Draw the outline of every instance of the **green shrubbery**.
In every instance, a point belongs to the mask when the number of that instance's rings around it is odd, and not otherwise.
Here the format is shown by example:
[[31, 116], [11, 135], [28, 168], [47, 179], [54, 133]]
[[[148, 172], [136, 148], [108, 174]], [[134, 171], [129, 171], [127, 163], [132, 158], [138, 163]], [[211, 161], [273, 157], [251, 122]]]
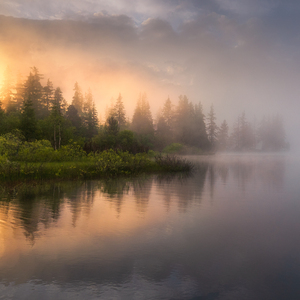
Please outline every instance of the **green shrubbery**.
[[167, 146], [163, 149], [163, 153], [171, 154], [180, 153], [184, 152], [184, 145], [183, 145], [179, 143], [173, 143]]
[[22, 141], [22, 137], [10, 133], [0, 137], [0, 180], [34, 180], [60, 178], [71, 179], [87, 179], [108, 176], [112, 177], [120, 175], [129, 175], [141, 172], [172, 171], [191, 171], [191, 166], [185, 161], [174, 157], [164, 156], [158, 156], [152, 150], [150, 154], [142, 153], [132, 154], [127, 151], [123, 151], [110, 149], [99, 152], [91, 152], [88, 154], [82, 150], [81, 146], [74, 142], [70, 142], [70, 144], [63, 146], [58, 150], [54, 150], [51, 144], [48, 140], [42, 140], [31, 142]]

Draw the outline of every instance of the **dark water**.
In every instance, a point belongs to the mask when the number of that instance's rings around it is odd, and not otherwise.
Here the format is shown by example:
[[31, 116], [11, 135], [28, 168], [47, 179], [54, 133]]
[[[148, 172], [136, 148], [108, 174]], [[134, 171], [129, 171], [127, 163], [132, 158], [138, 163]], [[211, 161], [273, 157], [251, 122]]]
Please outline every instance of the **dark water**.
[[48, 183], [41, 186], [0, 187], [0, 299], [145, 299], [235, 300], [252, 299], [300, 299], [300, 160], [282, 155], [228, 155], [206, 158], [189, 158], [199, 163], [197, 172], [191, 178], [183, 175], [143, 176], [130, 180], [123, 179], [102, 181]]

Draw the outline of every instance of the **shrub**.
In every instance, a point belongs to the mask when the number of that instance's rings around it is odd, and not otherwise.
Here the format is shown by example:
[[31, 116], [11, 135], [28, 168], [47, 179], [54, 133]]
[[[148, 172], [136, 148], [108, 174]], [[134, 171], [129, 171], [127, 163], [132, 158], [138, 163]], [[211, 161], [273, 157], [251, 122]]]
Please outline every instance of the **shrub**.
[[173, 143], [169, 145], [164, 148], [162, 152], [170, 154], [181, 153], [184, 151], [184, 145], [183, 145], [179, 143]]

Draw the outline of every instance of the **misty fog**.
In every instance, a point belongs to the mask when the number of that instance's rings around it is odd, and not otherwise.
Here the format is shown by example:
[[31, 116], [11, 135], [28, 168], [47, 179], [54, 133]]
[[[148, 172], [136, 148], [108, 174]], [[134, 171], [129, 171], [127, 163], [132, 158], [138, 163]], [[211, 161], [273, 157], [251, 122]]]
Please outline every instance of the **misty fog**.
[[[274, 18], [270, 13], [276, 4], [264, 0], [264, 9], [258, 9], [255, 2], [252, 6], [245, 0], [238, 6], [235, 1], [228, 1], [211, 5], [206, 4], [192, 14], [193, 4], [179, 5], [170, 14], [162, 12], [173, 6], [167, 1], [164, 6], [155, 1], [152, 6], [153, 17], [146, 17], [145, 8], [151, 6], [148, 1], [144, 2], [145, 7], [138, 6], [138, 17], [132, 11], [135, 1], [130, 2], [126, 10], [119, 0], [117, 15], [110, 12], [110, 8], [106, 5], [107, 11], [79, 14], [71, 13], [51, 18], [43, 14], [42, 19], [33, 14], [33, 7], [29, 16], [14, 13], [17, 18], [6, 16], [0, 16], [0, 75], [9, 67], [16, 75], [19, 71], [25, 79], [31, 66], [36, 66], [44, 77], [44, 81], [50, 78], [54, 85], [61, 88], [67, 101], [71, 102], [74, 83], [78, 81], [84, 90], [90, 88], [93, 92], [99, 114], [103, 119], [107, 105], [121, 93], [127, 112], [131, 117], [140, 92], [146, 92], [154, 117], [168, 96], [176, 104], [180, 95], [187, 95], [192, 102], [203, 104], [204, 112], [208, 113], [210, 106], [214, 104], [219, 124], [225, 119], [232, 125], [237, 115], [245, 111], [249, 120], [259, 119], [264, 115], [281, 114], [285, 122], [292, 148], [294, 150], [298, 141], [296, 131], [300, 125], [297, 114], [299, 87], [299, 55], [296, 50], [300, 41], [293, 35], [292, 24], [285, 14], [282, 19], [282, 26], [271, 26]], [[48, 9], [49, 14], [54, 10], [55, 2], [50, 10], [46, 7], [39, 7], [40, 11]], [[8, 7], [2, 13], [9, 15]], [[180, 19], [180, 6], [183, 13]], [[267, 22], [262, 20], [267, 15]]]

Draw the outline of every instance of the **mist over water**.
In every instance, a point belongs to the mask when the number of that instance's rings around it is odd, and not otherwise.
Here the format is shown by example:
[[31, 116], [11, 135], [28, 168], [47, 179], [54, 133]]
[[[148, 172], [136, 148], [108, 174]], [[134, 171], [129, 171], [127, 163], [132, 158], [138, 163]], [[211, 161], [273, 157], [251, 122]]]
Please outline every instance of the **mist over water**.
[[300, 211], [298, 178], [300, 174], [300, 162], [287, 155], [228, 155], [206, 157], [188, 157], [198, 165], [197, 173], [189, 177], [181, 175], [143, 176], [130, 180], [122, 179], [98, 181], [59, 183], [47, 183], [42, 186], [14, 188], [8, 187], [2, 190], [0, 208], [0, 294], [9, 299], [70, 299], [212, 299], [298, 299], [300, 294], [298, 284], [300, 269], [299, 228], [298, 223]]

